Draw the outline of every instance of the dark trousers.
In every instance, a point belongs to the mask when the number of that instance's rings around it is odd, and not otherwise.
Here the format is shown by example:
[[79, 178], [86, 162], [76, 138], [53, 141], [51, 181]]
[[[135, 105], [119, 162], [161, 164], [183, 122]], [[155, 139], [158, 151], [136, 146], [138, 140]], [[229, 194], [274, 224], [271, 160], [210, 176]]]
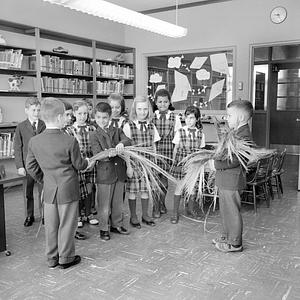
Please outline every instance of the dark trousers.
[[[34, 215], [34, 198], [33, 194], [35, 181], [28, 173], [26, 176], [26, 184], [23, 185], [24, 189], [24, 196], [25, 216], [27, 217], [33, 217]], [[42, 189], [42, 185], [37, 183], [38, 187], [39, 208], [40, 214], [41, 216], [42, 214], [41, 197]]]
[[241, 200], [240, 196], [239, 191], [225, 190], [219, 189], [219, 198], [220, 212], [222, 224], [222, 235], [227, 239], [229, 244], [236, 245], [242, 245], [242, 240], [243, 224], [242, 217], [240, 212], [241, 204]]
[[97, 193], [98, 211], [100, 221], [99, 226], [101, 231], [108, 231], [109, 225], [109, 217], [111, 220], [111, 227], [119, 227], [123, 226], [123, 196], [125, 184], [124, 182], [117, 181], [116, 183], [110, 184], [96, 184], [97, 189]]
[[74, 261], [75, 251], [75, 240], [74, 238], [77, 227], [78, 205], [78, 201], [65, 204], [56, 204], [58, 203], [51, 204], [45, 203], [44, 208], [45, 227], [46, 245], [46, 254], [49, 265], [53, 264], [53, 262], [58, 261], [62, 264], [68, 263]]

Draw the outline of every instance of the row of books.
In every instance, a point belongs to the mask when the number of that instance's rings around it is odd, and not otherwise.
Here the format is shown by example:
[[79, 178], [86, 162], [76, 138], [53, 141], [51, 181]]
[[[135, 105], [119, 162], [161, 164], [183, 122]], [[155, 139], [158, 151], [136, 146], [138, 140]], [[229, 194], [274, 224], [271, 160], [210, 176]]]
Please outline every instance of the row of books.
[[14, 140], [14, 133], [12, 132], [8, 133], [0, 133], [0, 160], [1, 158], [12, 157], [14, 154], [13, 144]]
[[0, 68], [7, 69], [11, 68], [15, 68], [20, 69], [22, 66], [22, 61], [23, 57], [22, 50], [20, 49], [3, 49], [5, 50], [0, 50]]
[[109, 64], [101, 62], [96, 62], [96, 75], [99, 76], [115, 78], [126, 79], [133, 79], [134, 76], [132, 67], [119, 65]]
[[97, 85], [96, 90], [97, 94], [103, 94], [118, 93], [123, 94], [124, 92], [124, 81], [122, 80], [120, 81], [97, 81]]
[[91, 81], [82, 80], [75, 78], [55, 78], [43, 76], [41, 79], [41, 88], [42, 92], [55, 93], [81, 94], [92, 94], [93, 92], [93, 82]]

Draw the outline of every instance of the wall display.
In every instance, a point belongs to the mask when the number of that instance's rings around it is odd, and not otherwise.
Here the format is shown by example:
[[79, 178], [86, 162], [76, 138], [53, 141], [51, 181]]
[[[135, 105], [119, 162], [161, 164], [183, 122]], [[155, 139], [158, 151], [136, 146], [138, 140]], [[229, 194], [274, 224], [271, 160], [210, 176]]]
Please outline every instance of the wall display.
[[164, 55], [148, 57], [148, 93], [149, 99], [153, 101], [155, 93], [159, 87], [163, 86], [170, 91], [175, 109], [179, 110], [183, 110], [189, 105], [193, 105], [197, 106], [201, 109], [208, 110], [226, 110], [226, 104], [232, 100], [233, 53], [233, 50], [187, 53], [174, 55]]

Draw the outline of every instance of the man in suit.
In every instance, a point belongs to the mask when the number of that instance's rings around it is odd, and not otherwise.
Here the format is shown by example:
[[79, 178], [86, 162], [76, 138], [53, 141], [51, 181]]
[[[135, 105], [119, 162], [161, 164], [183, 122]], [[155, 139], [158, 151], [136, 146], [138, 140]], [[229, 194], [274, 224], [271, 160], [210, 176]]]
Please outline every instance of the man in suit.
[[[215, 160], [216, 175], [215, 178], [216, 185], [219, 190], [219, 195], [220, 213], [222, 224], [222, 232], [220, 237], [213, 239], [216, 249], [223, 252], [238, 252], [243, 251], [242, 240], [243, 226], [243, 222], [240, 210], [241, 204], [240, 191], [246, 187], [246, 175], [239, 162], [237, 157], [233, 157], [232, 161], [224, 160]], [[252, 137], [248, 123], [253, 114], [253, 107], [251, 102], [243, 100], [235, 100], [228, 104], [227, 109], [227, 121], [229, 128], [230, 128], [236, 131], [236, 135], [241, 139], [252, 141]]]
[[46, 244], [46, 253], [49, 267], [54, 269], [59, 263], [60, 267], [64, 269], [79, 263], [81, 259], [79, 255], [75, 255], [75, 242], [74, 238], [77, 227], [77, 220], [79, 193], [79, 185], [77, 171], [87, 169], [89, 160], [81, 157], [79, 146], [77, 141], [74, 137], [64, 134], [61, 130], [64, 124], [64, 105], [60, 100], [53, 98], [45, 98], [42, 103], [41, 110], [41, 115], [46, 124], [46, 129], [43, 133], [32, 138], [29, 142], [26, 166], [28, 173], [36, 180], [44, 184], [44, 209]]
[[[27, 116], [27, 119], [20, 123], [18, 125], [15, 132], [14, 144], [14, 148], [15, 162], [18, 174], [21, 175], [26, 176], [26, 183], [24, 186], [24, 196], [25, 212], [26, 218], [23, 226], [31, 226], [34, 221], [34, 198], [33, 194], [34, 186], [34, 180], [26, 171], [25, 164], [28, 148], [28, 144], [30, 139], [34, 136], [40, 133], [45, 130], [45, 123], [39, 119], [40, 109], [40, 103], [37, 98], [31, 97], [26, 100], [25, 105], [25, 112]], [[40, 205], [40, 214], [41, 212], [41, 196], [42, 186], [38, 184], [38, 190]]]
[[100, 238], [104, 240], [110, 240], [109, 229], [109, 217], [111, 217], [111, 232], [122, 234], [130, 234], [123, 226], [123, 197], [126, 178], [127, 180], [126, 169], [126, 163], [120, 157], [116, 156], [118, 152], [123, 150], [125, 145], [126, 146], [132, 145], [130, 139], [126, 137], [121, 128], [109, 126], [109, 124], [112, 112], [110, 105], [104, 102], [99, 102], [95, 108], [95, 120], [98, 126], [96, 131], [91, 133], [91, 143], [92, 151], [94, 155], [105, 150], [113, 148], [110, 153], [110, 157], [104, 159], [98, 162], [96, 167], [97, 171], [96, 185], [97, 189], [98, 210], [100, 217]]

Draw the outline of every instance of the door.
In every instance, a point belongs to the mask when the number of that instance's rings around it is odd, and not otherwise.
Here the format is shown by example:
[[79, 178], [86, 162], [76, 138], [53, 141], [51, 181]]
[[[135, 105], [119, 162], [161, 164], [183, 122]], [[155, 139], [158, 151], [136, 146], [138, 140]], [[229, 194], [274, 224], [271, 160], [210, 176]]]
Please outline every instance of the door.
[[289, 153], [299, 154], [300, 146], [300, 63], [287, 63], [277, 64], [279, 63], [271, 65], [272, 73], [270, 77], [271, 83], [270, 97], [269, 101], [270, 105], [270, 146], [281, 149], [286, 147]]
[[292, 174], [296, 175], [298, 172], [298, 189], [300, 189], [300, 162], [299, 158], [300, 148], [300, 63], [277, 63], [271, 65], [270, 88], [269, 108], [270, 118], [270, 147], [279, 149], [280, 150], [287, 149], [287, 153], [290, 154], [288, 159], [290, 163], [287, 167]]

